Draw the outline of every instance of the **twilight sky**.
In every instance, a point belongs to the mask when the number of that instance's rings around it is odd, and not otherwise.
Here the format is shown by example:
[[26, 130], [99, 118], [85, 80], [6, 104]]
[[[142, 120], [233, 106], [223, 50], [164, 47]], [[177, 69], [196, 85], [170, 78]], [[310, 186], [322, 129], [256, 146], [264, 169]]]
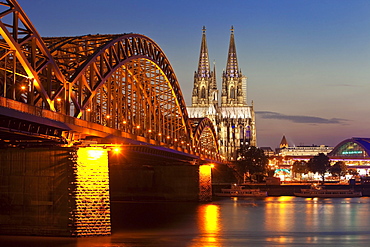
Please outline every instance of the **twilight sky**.
[[221, 74], [226, 64], [231, 25], [234, 26], [239, 67], [248, 78], [248, 104], [253, 100], [256, 114], [257, 140], [258, 146], [278, 147], [284, 134], [290, 145], [324, 145], [334, 146], [344, 139], [355, 137], [370, 137], [370, 0], [364, 0], [218, 0], [153, 0], [106, 0], [102, 1], [90, 0], [19, 0], [20, 4], [38, 31], [41, 36], [74, 36], [88, 34], [101, 34], [138, 33], [150, 37], [164, 50], [175, 71], [187, 104], [191, 104], [191, 92], [193, 85], [193, 73], [197, 69], [202, 31], [202, 25], [206, 26], [209, 55], [210, 61], [216, 62], [218, 88], [221, 88]]

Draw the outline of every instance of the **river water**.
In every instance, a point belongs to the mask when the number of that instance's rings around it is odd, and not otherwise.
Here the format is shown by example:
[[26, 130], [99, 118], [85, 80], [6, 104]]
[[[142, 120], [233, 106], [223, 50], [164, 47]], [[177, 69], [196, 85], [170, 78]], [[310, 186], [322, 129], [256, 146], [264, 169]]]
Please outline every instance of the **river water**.
[[112, 221], [112, 235], [104, 237], [74, 238], [0, 236], [0, 246], [54, 246], [77, 247], [139, 247], [143, 246], [160, 247], [196, 247], [205, 246], [210, 247], [233, 246], [369, 246], [370, 240], [370, 197], [352, 198], [327, 198], [323, 199], [315, 198], [310, 199], [286, 196], [281, 197], [251, 198], [225, 198], [217, 199], [210, 203], [168, 202], [149, 202], [145, 203], [123, 202], [113, 202], [111, 207]]

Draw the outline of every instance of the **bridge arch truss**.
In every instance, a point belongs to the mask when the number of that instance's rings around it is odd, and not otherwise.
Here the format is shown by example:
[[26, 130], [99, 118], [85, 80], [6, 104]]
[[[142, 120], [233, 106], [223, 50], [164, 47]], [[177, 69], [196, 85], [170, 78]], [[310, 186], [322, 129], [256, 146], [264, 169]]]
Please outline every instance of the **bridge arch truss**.
[[144, 35], [136, 34], [102, 35], [88, 35], [72, 37], [41, 38], [21, 8], [15, 0], [8, 0], [0, 3], [0, 33], [2, 37], [0, 44], [0, 96], [44, 109], [49, 110], [109, 127], [134, 136], [140, 136], [174, 148], [180, 147], [188, 152], [219, 159], [215, 132], [212, 123], [208, 120], [201, 121], [197, 127], [193, 129], [194, 121], [189, 120], [184, 99], [174, 71], [168, 59], [160, 47], [152, 40]]

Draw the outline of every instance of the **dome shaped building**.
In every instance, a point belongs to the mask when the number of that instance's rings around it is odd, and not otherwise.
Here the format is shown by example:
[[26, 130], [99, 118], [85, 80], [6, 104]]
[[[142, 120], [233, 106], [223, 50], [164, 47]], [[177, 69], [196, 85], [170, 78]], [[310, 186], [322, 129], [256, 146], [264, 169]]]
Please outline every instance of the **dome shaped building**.
[[369, 174], [368, 171], [370, 168], [370, 138], [355, 138], [347, 139], [341, 142], [336, 146], [334, 148], [327, 156], [334, 162], [338, 161], [342, 161], [346, 163], [347, 167], [350, 168], [357, 169], [358, 173], [362, 176], [366, 176]]

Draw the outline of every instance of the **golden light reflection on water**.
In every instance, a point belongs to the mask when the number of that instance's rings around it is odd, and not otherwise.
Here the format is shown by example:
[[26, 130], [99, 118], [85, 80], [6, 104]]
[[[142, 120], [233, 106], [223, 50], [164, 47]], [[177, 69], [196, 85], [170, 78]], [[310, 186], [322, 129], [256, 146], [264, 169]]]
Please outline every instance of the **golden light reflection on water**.
[[[290, 228], [291, 224], [290, 219], [290, 215], [292, 212], [291, 203], [292, 197], [286, 196], [282, 196], [284, 197], [270, 197], [266, 198], [267, 201], [265, 215], [266, 213], [266, 219], [265, 224], [266, 230], [271, 231], [278, 229], [281, 231], [288, 231]], [[280, 239], [284, 242], [285, 238]]]
[[206, 204], [208, 205], [201, 205], [198, 210], [198, 218], [197, 216], [198, 224], [198, 228], [200, 232], [199, 237], [193, 240], [192, 247], [200, 246], [215, 247], [221, 247], [222, 245], [220, 237], [222, 228], [222, 225], [220, 221], [220, 205]]
[[273, 237], [270, 237], [266, 238], [267, 243], [268, 242], [272, 242], [282, 244], [292, 243], [293, 242], [293, 238], [292, 237], [282, 236], [277, 236]]
[[203, 223], [201, 229], [203, 231], [209, 233], [216, 233], [220, 230], [219, 227], [219, 206], [215, 205], [206, 205], [202, 208], [201, 209], [203, 217]]
[[333, 202], [333, 200], [329, 198], [325, 199], [321, 198], [305, 198], [305, 206], [304, 210], [305, 220], [304, 224], [305, 230], [311, 231], [315, 231], [319, 228], [334, 224], [336, 224], [337, 216], [335, 212], [335, 208]]
[[[263, 221], [264, 223], [264, 230], [268, 232], [279, 233], [265, 239], [268, 242], [282, 244], [290, 244], [297, 240], [297, 235], [294, 233], [315, 233], [323, 231], [335, 232], [339, 229], [355, 229], [359, 224], [367, 213], [359, 212], [362, 206], [358, 206], [362, 202], [358, 199], [348, 198], [335, 199], [329, 198], [301, 198], [281, 197], [277, 198], [272, 197], [264, 199], [266, 201]], [[335, 233], [332, 237], [318, 234], [318, 236], [304, 236], [306, 243], [316, 243], [324, 239], [332, 241], [336, 241], [338, 237]], [[353, 235], [346, 236], [340, 235], [341, 239], [353, 240]], [[356, 199], [360, 201], [355, 203]]]

